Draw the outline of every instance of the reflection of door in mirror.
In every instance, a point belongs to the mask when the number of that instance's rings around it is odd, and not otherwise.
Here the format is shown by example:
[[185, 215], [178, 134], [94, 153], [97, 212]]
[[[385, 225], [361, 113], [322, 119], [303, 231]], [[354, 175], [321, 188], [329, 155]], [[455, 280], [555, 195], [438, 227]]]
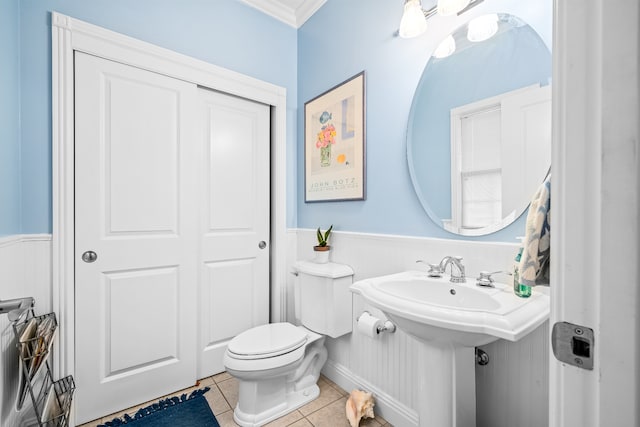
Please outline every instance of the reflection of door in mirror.
[[443, 220], [444, 229], [462, 234], [473, 231], [491, 232], [514, 220], [520, 207], [528, 205], [529, 189], [536, 188], [541, 180], [538, 171], [545, 170], [545, 165], [550, 164], [551, 130], [551, 86], [533, 85], [451, 109], [451, 220]]

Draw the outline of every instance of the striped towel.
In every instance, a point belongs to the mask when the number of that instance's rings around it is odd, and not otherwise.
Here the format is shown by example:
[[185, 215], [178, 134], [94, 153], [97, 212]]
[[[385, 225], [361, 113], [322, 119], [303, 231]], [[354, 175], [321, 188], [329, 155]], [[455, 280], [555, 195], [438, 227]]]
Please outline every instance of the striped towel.
[[549, 286], [550, 246], [550, 196], [551, 176], [550, 173], [535, 194], [530, 205], [526, 222], [525, 237], [523, 241], [523, 251], [519, 266], [520, 283], [528, 286], [545, 285]]

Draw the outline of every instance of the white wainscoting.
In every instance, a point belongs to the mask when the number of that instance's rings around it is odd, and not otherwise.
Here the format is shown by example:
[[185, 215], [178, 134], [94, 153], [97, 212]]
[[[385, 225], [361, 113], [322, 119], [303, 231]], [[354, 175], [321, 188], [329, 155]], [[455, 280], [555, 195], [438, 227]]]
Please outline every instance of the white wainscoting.
[[[51, 235], [17, 235], [0, 238], [0, 300], [33, 296], [36, 301], [36, 312], [44, 314], [51, 310]], [[34, 415], [28, 397], [25, 406], [20, 413], [15, 411], [15, 401], [18, 384], [18, 358], [13, 329], [6, 315], [0, 315], [0, 372], [2, 372], [2, 382], [0, 388], [0, 426], [22, 426]]]
[[[477, 427], [548, 426], [548, 395], [549, 329], [546, 323], [521, 341], [513, 343], [500, 340], [484, 347], [491, 359], [490, 364], [484, 367], [476, 366]], [[326, 376], [348, 391], [357, 388], [373, 391], [377, 399], [376, 407], [381, 415], [397, 427], [418, 425], [417, 409], [421, 399], [415, 378], [418, 361], [415, 340], [399, 331], [374, 340], [356, 333], [337, 339], [328, 339], [329, 359], [323, 371]], [[414, 264], [417, 258], [436, 263], [445, 255], [459, 255], [464, 257], [468, 277], [475, 277], [480, 270], [510, 269], [517, 244], [477, 242], [340, 232], [335, 232], [332, 238], [332, 260], [353, 266], [356, 280], [425, 266]], [[37, 313], [45, 313], [51, 309], [51, 235], [20, 235], [0, 238], [0, 300], [29, 296], [35, 297]], [[17, 382], [17, 359], [11, 326], [5, 316], [0, 316], [0, 368], [2, 375], [0, 394], [0, 426], [19, 426], [31, 415], [27, 409], [18, 414], [14, 411]], [[312, 258], [316, 231], [291, 229], [287, 236], [287, 263], [289, 272], [295, 260]], [[287, 275], [287, 319], [293, 321], [293, 275]], [[380, 312], [367, 305], [359, 296], [354, 301], [354, 320], [363, 309], [382, 317]]]
[[[384, 334], [374, 340], [356, 332], [337, 339], [326, 339], [330, 357], [322, 372], [329, 378], [348, 391], [357, 388], [373, 391], [376, 396], [376, 408], [383, 417], [398, 427], [418, 425], [417, 410], [420, 406], [421, 398], [415, 378], [419, 361], [416, 341], [401, 331], [394, 334]], [[484, 367], [476, 365], [477, 427], [548, 426], [548, 324], [546, 323], [520, 342], [512, 343], [501, 340], [483, 347], [491, 359], [490, 364]], [[425, 269], [424, 265], [414, 262], [419, 259], [434, 263], [446, 255], [463, 256], [467, 277], [476, 277], [479, 271], [511, 270], [518, 244], [452, 240], [343, 232], [334, 232], [331, 241], [333, 261], [350, 265], [355, 271], [354, 281], [412, 269]], [[296, 254], [288, 257], [289, 270], [296, 259], [312, 259], [315, 230], [289, 230], [289, 249]], [[367, 305], [360, 296], [355, 296], [353, 302], [353, 322], [355, 330], [357, 316], [365, 309], [380, 317], [384, 317], [381, 312]], [[293, 321], [292, 297], [288, 294], [288, 320]], [[294, 278], [290, 276], [286, 287], [291, 293]]]
[[483, 366], [476, 365], [476, 391], [477, 427], [506, 426], [531, 427], [549, 426], [549, 322], [547, 321], [533, 332], [516, 343], [500, 340], [482, 347], [490, 356], [490, 364]]

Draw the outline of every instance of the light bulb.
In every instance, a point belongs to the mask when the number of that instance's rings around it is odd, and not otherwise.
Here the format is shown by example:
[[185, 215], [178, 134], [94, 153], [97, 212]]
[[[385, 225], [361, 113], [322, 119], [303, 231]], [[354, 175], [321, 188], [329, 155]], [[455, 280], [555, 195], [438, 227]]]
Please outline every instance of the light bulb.
[[438, 46], [435, 50], [432, 56], [436, 58], [444, 58], [449, 56], [454, 53], [456, 49], [456, 45], [455, 40], [452, 35], [447, 36]]
[[421, 5], [420, 0], [406, 0], [404, 7], [404, 12], [401, 21], [399, 31], [399, 36], [403, 38], [411, 38], [419, 35], [426, 31], [427, 24], [425, 16]]
[[497, 33], [498, 29], [498, 18], [497, 14], [490, 14], [488, 15], [484, 15], [474, 19], [469, 22], [467, 34], [467, 39], [472, 42], [479, 42], [487, 40]]
[[440, 15], [447, 16], [456, 14], [468, 6], [471, 0], [438, 0], [437, 7], [437, 11]]

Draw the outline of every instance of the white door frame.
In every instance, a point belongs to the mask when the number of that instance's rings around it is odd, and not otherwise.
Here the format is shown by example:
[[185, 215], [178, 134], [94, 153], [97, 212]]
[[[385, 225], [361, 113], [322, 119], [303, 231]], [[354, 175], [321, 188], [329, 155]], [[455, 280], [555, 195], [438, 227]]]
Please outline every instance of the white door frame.
[[75, 370], [74, 261], [74, 51], [80, 51], [151, 71], [266, 104], [271, 106], [271, 292], [271, 321], [285, 321], [286, 304], [286, 231], [286, 89], [272, 84], [192, 58], [52, 11], [52, 159], [53, 181], [52, 200], [53, 206], [52, 261], [52, 303], [60, 324], [58, 345], [55, 350], [56, 375], [73, 375]]
[[636, 0], [555, 0], [554, 14], [552, 186], [551, 325], [563, 321], [588, 327], [594, 330], [593, 370], [586, 370], [562, 363], [550, 354], [550, 427], [640, 426], [640, 360], [640, 292], [638, 285], [640, 246], [640, 213], [639, 130], [638, 126], [640, 78], [638, 28], [640, 8]]

